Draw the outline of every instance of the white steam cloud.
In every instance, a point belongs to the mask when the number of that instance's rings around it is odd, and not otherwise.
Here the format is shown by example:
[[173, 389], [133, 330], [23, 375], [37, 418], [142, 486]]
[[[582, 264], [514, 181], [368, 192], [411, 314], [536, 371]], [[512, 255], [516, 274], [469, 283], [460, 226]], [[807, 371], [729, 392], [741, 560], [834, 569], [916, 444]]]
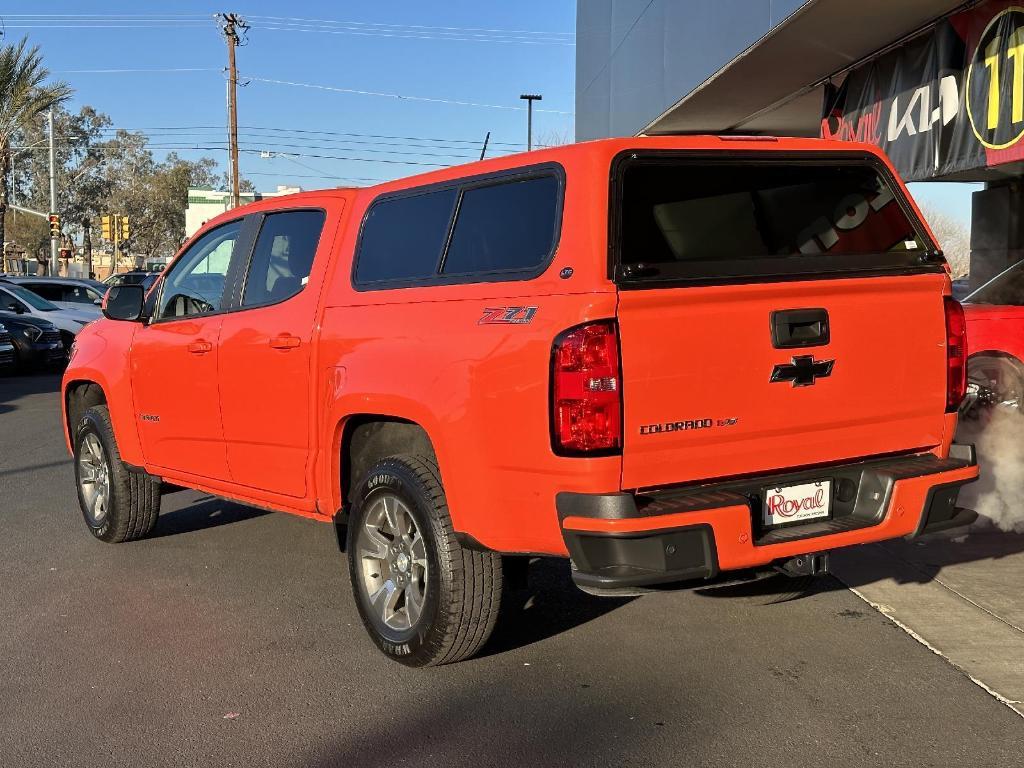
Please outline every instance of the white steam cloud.
[[957, 441], [964, 443], [972, 442], [976, 444], [981, 474], [978, 481], [963, 488], [959, 496], [958, 506], [973, 509], [1004, 531], [1024, 533], [1024, 417], [1015, 411], [996, 407], [979, 414], [979, 418], [969, 419], [962, 418], [957, 433]]

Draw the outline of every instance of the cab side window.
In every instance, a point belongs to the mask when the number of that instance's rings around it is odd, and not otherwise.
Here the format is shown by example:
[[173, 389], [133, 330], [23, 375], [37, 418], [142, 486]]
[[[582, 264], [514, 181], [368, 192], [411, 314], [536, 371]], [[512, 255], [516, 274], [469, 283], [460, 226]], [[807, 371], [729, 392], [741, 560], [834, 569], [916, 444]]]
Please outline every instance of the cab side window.
[[157, 315], [159, 319], [184, 317], [214, 313], [222, 310], [226, 280], [230, 266], [235, 258], [235, 246], [243, 223], [238, 220], [223, 225], [205, 234], [180, 257], [164, 280]]
[[528, 271], [540, 266], [550, 255], [555, 243], [558, 202], [558, 179], [551, 174], [534, 178], [496, 183], [464, 190], [443, 266], [443, 274], [466, 275], [481, 273]]
[[24, 287], [49, 301], [61, 301], [65, 300], [62, 294], [62, 285], [41, 283], [23, 283]]
[[84, 304], [94, 304], [97, 298], [90, 294], [89, 290], [83, 286], [72, 285], [65, 287], [61, 301]]
[[308, 280], [325, 220], [325, 212], [318, 210], [297, 210], [268, 214], [263, 220], [256, 242], [245, 283], [241, 306], [248, 307], [278, 303], [296, 295], [303, 290]]

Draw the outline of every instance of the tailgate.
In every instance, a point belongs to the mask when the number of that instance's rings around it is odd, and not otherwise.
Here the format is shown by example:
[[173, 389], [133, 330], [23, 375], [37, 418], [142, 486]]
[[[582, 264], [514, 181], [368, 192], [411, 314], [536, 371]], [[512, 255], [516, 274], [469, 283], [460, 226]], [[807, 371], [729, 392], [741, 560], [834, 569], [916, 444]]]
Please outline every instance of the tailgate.
[[618, 320], [621, 337], [623, 417], [623, 488], [641, 488], [781, 470], [933, 447], [942, 441], [946, 400], [946, 342], [943, 297], [948, 279], [934, 246], [899, 184], [879, 158], [868, 153], [828, 152], [629, 153], [613, 165], [612, 252], [619, 293]]
[[[941, 274], [913, 276], [621, 292], [619, 305], [624, 405], [623, 488], [637, 488], [771, 471], [936, 446], [941, 441], [945, 406], [946, 359]], [[770, 324], [773, 312], [802, 308], [824, 309], [828, 316], [830, 341], [822, 346], [776, 349]], [[804, 372], [793, 360], [808, 355], [817, 364], [833, 361], [827, 376]], [[782, 366], [780, 380], [771, 381], [776, 366]]]

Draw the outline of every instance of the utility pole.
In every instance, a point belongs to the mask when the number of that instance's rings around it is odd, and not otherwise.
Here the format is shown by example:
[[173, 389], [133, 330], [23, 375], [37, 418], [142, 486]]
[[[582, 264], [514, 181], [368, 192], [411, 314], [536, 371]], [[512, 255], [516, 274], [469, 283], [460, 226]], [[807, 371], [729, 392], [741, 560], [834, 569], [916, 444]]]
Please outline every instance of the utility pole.
[[93, 274], [92, 244], [91, 242], [91, 219], [87, 216], [82, 219], [83, 235], [83, 248], [87, 266], [86, 277], [93, 279]]
[[238, 207], [240, 203], [237, 121], [237, 84], [238, 80], [236, 62], [236, 48], [239, 43], [238, 29], [248, 29], [248, 26], [238, 14], [230, 13], [217, 14], [222, 24], [222, 31], [226, 39], [228, 50], [228, 104], [230, 169], [232, 182], [232, 207]]
[[[54, 115], [51, 108], [48, 113], [49, 149], [49, 175], [50, 197], [50, 213], [57, 213], [56, 190], [55, 157], [54, 128]], [[51, 232], [50, 245], [50, 275], [57, 275], [58, 269], [58, 244], [57, 239]]]
[[521, 100], [526, 100], [528, 104], [528, 123], [527, 146], [527, 151], [532, 151], [532, 116], [533, 102], [542, 100], [542, 95], [538, 94], [522, 94], [520, 97]]

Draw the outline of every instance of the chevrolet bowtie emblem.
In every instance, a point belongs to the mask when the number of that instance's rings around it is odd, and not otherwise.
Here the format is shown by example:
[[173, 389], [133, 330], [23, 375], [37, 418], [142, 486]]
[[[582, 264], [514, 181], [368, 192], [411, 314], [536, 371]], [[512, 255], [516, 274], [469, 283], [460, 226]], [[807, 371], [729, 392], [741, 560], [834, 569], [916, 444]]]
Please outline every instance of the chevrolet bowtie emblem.
[[825, 360], [815, 361], [812, 355], [794, 356], [791, 363], [776, 364], [772, 372], [769, 382], [792, 382], [792, 387], [813, 385], [817, 378], [830, 376], [835, 360]]

